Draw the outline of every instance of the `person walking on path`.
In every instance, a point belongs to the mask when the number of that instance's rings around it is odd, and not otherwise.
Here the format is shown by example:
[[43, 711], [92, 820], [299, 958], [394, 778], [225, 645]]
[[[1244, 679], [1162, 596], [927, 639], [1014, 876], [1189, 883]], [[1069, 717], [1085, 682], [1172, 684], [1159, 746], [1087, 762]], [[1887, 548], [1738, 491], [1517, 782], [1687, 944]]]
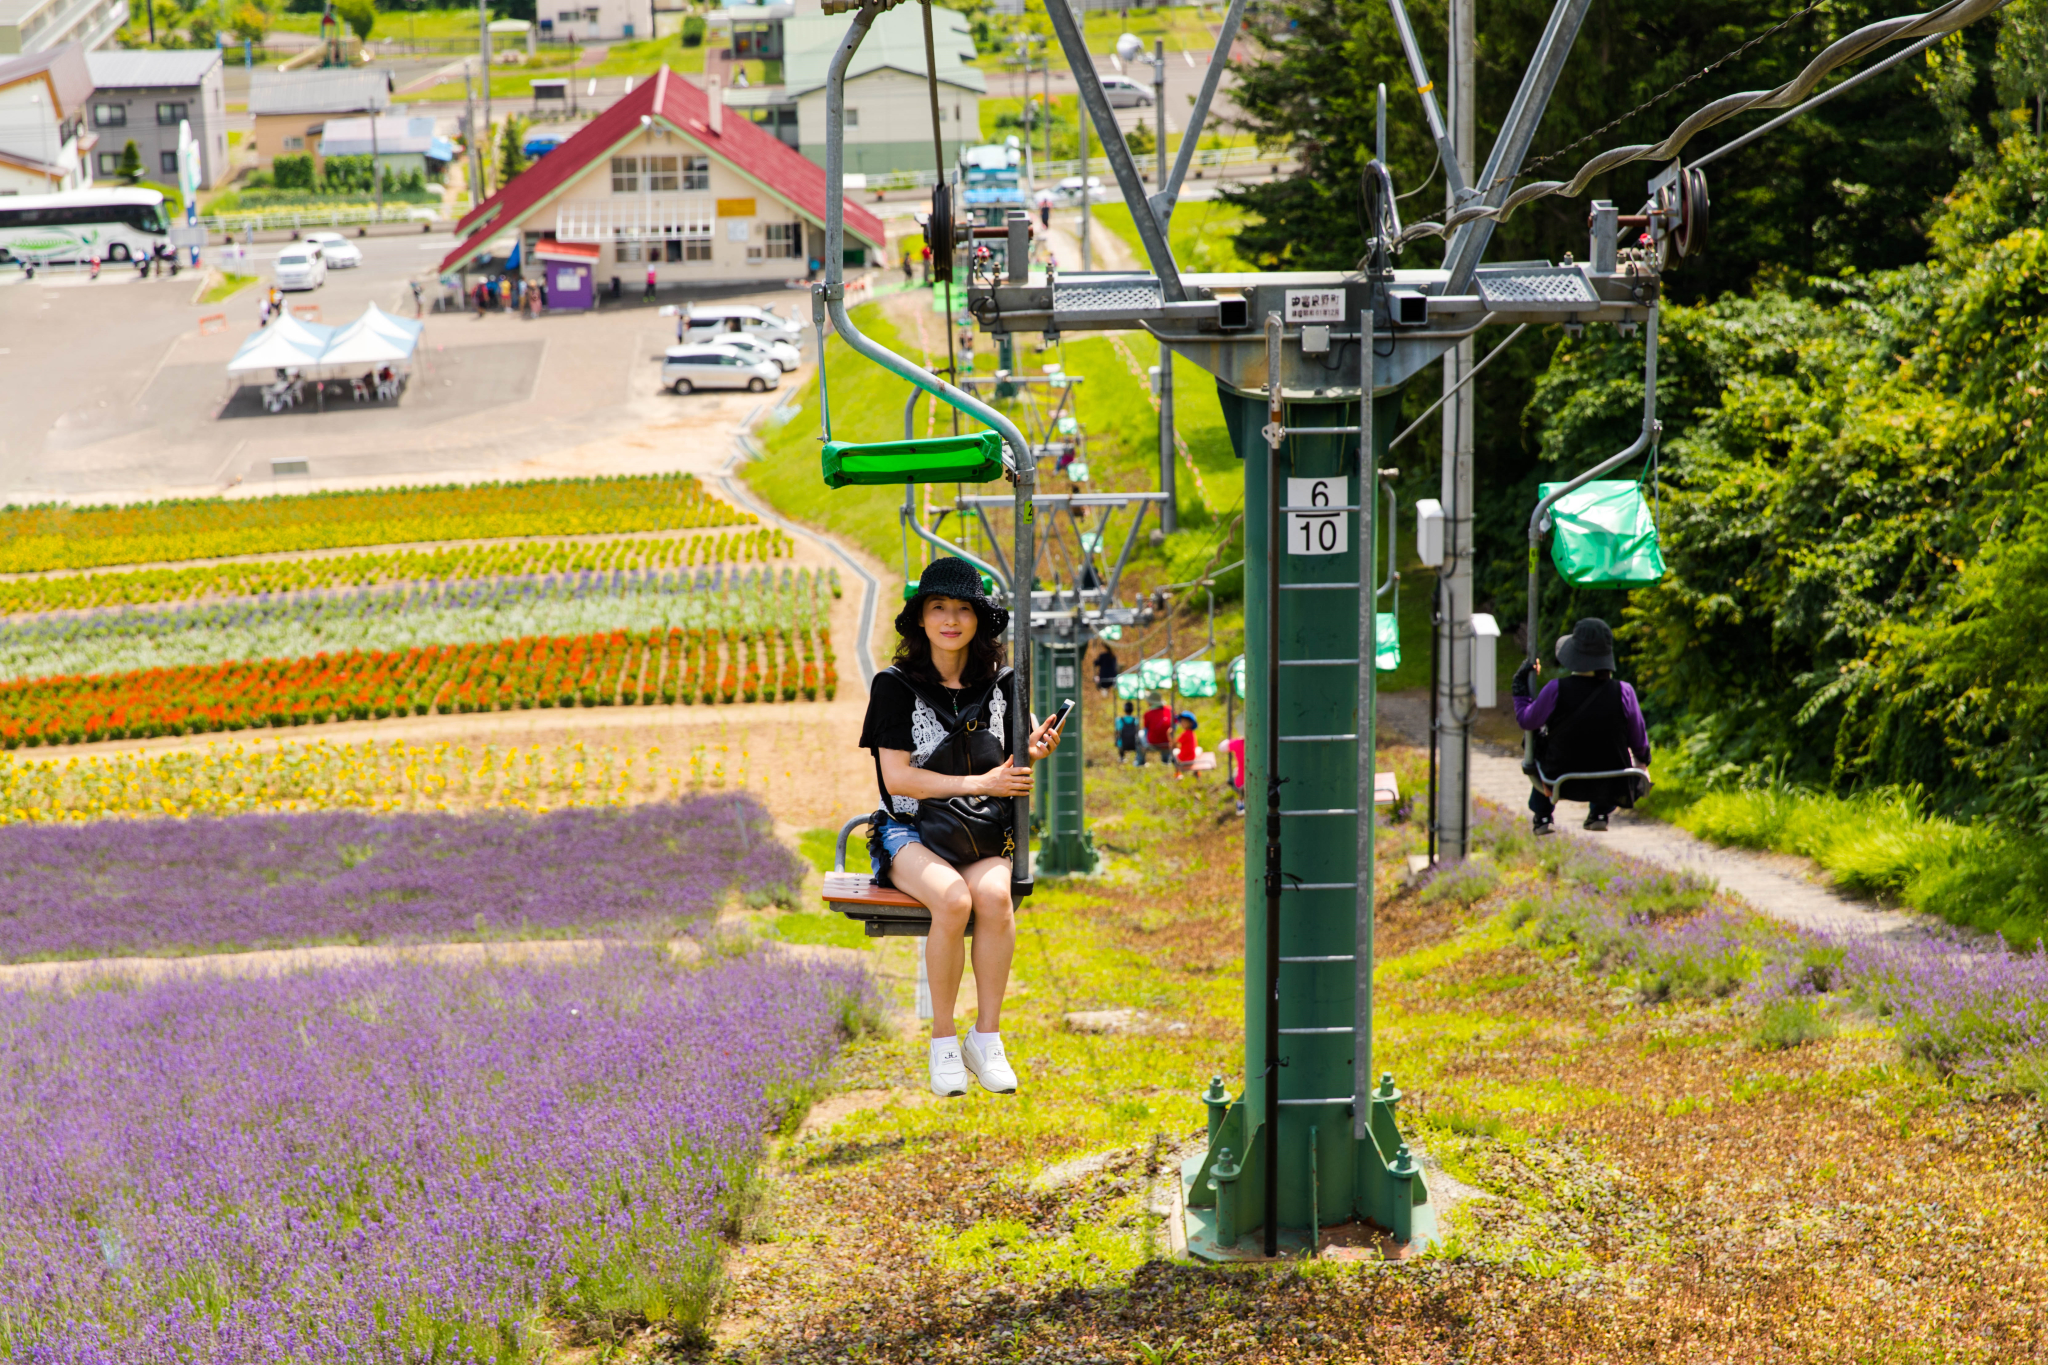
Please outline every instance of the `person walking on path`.
[[1632, 807], [1636, 796], [1635, 778], [1620, 776], [1581, 780], [1549, 787], [1540, 773], [1606, 772], [1650, 766], [1650, 741], [1637, 696], [1629, 683], [1617, 680], [1612, 630], [1603, 619], [1583, 618], [1556, 645], [1557, 659], [1570, 675], [1546, 684], [1532, 695], [1532, 676], [1541, 665], [1526, 659], [1513, 678], [1512, 695], [1519, 728], [1535, 734], [1535, 773], [1529, 803], [1536, 835], [1552, 834], [1557, 801], [1587, 801], [1590, 810], [1583, 826], [1590, 831], [1606, 831], [1610, 813], [1618, 806]]
[[1169, 765], [1173, 759], [1173, 733], [1174, 717], [1159, 694], [1155, 693], [1147, 697], [1147, 708], [1142, 719], [1146, 747], [1139, 752], [1138, 766], [1145, 766], [1148, 756], [1156, 756]]
[[[870, 857], [878, 879], [923, 903], [932, 913], [925, 963], [933, 1010], [929, 1055], [929, 1085], [941, 1098], [963, 1095], [970, 1074], [992, 1093], [1013, 1093], [1019, 1085], [1000, 1036], [1000, 1014], [1016, 942], [1012, 884], [1014, 841], [1013, 799], [1031, 795], [1032, 769], [1060, 744], [1057, 717], [1040, 725], [1021, 704], [1013, 669], [1005, 666], [999, 640], [1009, 613], [987, 594], [975, 568], [948, 555], [931, 561], [895, 622], [900, 638], [893, 665], [875, 676], [859, 744], [873, 754], [882, 805], [870, 818]], [[954, 1011], [967, 955], [965, 934], [972, 916], [976, 1022], [964, 1040], [958, 1037]], [[1017, 724], [1031, 726], [1026, 766], [1016, 765], [1011, 737]]]
[[643, 302], [654, 302], [656, 298], [657, 280], [657, 271], [654, 264], [650, 263], [647, 268]]

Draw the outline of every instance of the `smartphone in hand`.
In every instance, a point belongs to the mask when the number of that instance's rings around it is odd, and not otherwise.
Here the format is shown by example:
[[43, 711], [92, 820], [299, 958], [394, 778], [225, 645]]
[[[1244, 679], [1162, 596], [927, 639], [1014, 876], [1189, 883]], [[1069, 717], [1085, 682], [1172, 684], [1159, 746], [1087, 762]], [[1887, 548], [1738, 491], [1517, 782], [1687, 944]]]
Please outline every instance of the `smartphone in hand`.
[[1064, 722], [1077, 703], [1072, 699], [1068, 699], [1062, 703], [1060, 708], [1053, 719], [1053, 729], [1057, 731], [1063, 728]]

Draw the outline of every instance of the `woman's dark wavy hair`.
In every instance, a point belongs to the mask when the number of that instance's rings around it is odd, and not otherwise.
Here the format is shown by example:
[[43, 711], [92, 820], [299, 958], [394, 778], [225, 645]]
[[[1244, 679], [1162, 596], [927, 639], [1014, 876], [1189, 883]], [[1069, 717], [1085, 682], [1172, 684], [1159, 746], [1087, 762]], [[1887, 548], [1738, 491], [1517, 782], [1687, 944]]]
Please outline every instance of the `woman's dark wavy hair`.
[[[961, 681], [969, 687], [991, 680], [1003, 667], [1003, 648], [987, 614], [976, 608], [977, 630], [968, 645], [967, 658]], [[913, 676], [934, 686], [942, 685], [931, 657], [930, 641], [921, 624], [922, 608], [920, 603], [916, 620], [905, 630], [903, 617], [898, 617], [899, 641], [893, 660], [894, 664]], [[903, 616], [911, 615], [906, 607]]]

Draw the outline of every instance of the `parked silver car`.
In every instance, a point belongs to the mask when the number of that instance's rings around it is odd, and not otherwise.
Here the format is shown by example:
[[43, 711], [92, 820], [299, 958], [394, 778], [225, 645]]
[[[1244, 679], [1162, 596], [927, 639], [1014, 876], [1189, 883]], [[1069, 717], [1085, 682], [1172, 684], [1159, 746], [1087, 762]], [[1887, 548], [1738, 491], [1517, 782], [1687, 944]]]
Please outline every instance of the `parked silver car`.
[[698, 389], [742, 389], [759, 393], [778, 387], [783, 370], [771, 359], [764, 357], [757, 360], [728, 345], [708, 344], [686, 344], [667, 348], [662, 367], [662, 382], [676, 394], [687, 394]]

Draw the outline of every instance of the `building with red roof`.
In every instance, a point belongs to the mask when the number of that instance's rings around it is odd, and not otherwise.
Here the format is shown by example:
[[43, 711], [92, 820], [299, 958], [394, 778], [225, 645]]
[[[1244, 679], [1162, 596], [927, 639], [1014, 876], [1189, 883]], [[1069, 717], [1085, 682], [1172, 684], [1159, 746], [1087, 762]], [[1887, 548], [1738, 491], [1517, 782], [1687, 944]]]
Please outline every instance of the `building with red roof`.
[[[535, 261], [544, 243], [595, 248], [594, 275], [619, 277], [637, 291], [651, 268], [660, 284], [778, 282], [822, 260], [826, 198], [822, 168], [665, 66], [466, 215], [456, 227], [465, 240], [441, 261], [442, 275], [506, 269], [513, 245], [520, 247], [520, 263]], [[877, 216], [849, 200], [844, 208], [847, 263], [859, 265], [886, 251], [886, 229]]]

